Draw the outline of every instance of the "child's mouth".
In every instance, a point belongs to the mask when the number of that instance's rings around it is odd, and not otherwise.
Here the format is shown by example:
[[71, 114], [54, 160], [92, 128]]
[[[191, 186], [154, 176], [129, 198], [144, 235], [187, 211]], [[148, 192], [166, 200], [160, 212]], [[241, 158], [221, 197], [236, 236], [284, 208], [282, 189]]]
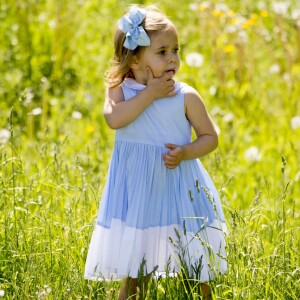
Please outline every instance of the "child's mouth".
[[174, 77], [175, 73], [175, 69], [171, 69], [164, 72], [167, 73], [171, 72]]

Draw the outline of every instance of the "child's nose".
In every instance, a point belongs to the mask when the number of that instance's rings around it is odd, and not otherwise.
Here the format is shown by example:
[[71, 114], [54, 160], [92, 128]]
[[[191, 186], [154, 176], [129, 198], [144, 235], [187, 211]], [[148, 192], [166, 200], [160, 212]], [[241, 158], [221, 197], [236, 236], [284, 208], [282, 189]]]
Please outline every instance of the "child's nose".
[[177, 59], [176, 55], [172, 54], [171, 54], [169, 58], [169, 63], [177, 62], [176, 61]]

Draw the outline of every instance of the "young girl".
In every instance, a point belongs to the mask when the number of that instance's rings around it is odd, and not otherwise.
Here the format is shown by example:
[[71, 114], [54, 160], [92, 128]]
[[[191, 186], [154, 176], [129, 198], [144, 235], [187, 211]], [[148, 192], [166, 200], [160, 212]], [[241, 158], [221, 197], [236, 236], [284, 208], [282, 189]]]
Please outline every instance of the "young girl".
[[[224, 235], [225, 221], [217, 192], [210, 178], [198, 158], [211, 152], [217, 147], [218, 138], [211, 119], [199, 94], [192, 88], [186, 84], [175, 82], [173, 78], [180, 67], [178, 35], [173, 23], [160, 12], [150, 7], [143, 9], [133, 5], [128, 14], [121, 19], [115, 34], [115, 48], [113, 65], [108, 74], [109, 85], [105, 100], [104, 113], [108, 126], [116, 130], [115, 145], [96, 223], [90, 245], [85, 268], [85, 278], [92, 280], [123, 280], [118, 299], [134, 299], [138, 289], [138, 278], [143, 277], [144, 289], [151, 274], [183, 274], [183, 278], [192, 278], [200, 280], [203, 299], [209, 299], [210, 289], [206, 282], [225, 272], [227, 268]], [[195, 131], [197, 138], [191, 142], [191, 126]], [[140, 300], [144, 297], [142, 287], [140, 286]]]

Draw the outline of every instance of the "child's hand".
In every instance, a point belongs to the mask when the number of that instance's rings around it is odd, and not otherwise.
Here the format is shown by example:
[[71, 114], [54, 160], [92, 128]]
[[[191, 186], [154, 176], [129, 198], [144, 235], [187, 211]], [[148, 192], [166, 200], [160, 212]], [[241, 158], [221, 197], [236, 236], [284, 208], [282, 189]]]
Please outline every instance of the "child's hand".
[[165, 166], [170, 169], [173, 169], [177, 167], [183, 159], [184, 157], [185, 152], [184, 147], [173, 144], [165, 144], [165, 148], [166, 147], [170, 150], [166, 153], [162, 155], [164, 156], [162, 158], [165, 163]]
[[167, 97], [175, 96], [176, 94], [174, 90], [175, 81], [172, 79], [173, 73], [172, 71], [164, 73], [161, 77], [154, 77], [151, 69], [148, 66], [147, 71], [148, 75], [147, 84], [147, 88], [145, 89], [149, 89], [149, 91], [154, 99], [160, 98]]

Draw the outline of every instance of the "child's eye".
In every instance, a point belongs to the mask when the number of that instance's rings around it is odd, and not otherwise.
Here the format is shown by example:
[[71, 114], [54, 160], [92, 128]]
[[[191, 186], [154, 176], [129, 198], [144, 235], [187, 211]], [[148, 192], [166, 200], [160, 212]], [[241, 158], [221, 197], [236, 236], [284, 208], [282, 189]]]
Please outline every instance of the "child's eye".
[[160, 55], [163, 55], [167, 52], [165, 50], [161, 50], [157, 53]]
[[176, 54], [179, 52], [179, 48], [174, 48], [173, 51], [173, 53], [177, 53]]

